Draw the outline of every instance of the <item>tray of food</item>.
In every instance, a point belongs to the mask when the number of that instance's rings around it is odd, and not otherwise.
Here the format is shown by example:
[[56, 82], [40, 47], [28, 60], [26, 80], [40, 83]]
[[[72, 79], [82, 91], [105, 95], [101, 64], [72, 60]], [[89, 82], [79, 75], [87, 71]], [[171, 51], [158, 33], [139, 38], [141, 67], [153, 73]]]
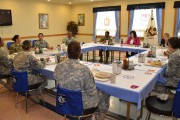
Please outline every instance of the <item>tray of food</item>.
[[165, 64], [166, 63], [160, 60], [150, 60], [147, 62], [143, 64], [147, 66], [158, 67], [163, 67]]

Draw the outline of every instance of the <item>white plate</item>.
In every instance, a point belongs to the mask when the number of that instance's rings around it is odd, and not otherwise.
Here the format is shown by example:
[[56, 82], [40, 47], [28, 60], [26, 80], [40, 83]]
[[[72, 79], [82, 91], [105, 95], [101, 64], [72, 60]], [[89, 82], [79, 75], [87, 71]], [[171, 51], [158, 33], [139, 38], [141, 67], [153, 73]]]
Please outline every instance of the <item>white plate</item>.
[[145, 66], [157, 67], [161, 68], [167, 63], [162, 62], [162, 65], [161, 66], [157, 65], [153, 65], [149, 63], [144, 63]]
[[110, 80], [111, 79], [104, 79], [96, 77], [94, 77], [95, 80], [101, 82], [106, 82]]
[[45, 48], [42, 48], [43, 51], [47, 51], [49, 49]]

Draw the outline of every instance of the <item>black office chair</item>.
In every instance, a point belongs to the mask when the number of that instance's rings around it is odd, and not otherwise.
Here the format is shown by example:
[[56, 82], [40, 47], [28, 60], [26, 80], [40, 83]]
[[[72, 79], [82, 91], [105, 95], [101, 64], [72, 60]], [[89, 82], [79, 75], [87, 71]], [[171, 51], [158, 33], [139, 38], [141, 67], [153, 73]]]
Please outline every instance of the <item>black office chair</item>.
[[174, 98], [170, 98], [166, 101], [162, 101], [157, 99], [157, 96], [149, 96], [146, 100], [145, 102], [146, 106], [146, 107], [148, 111], [146, 118], [146, 120], [149, 120], [151, 115], [151, 113], [152, 113], [163, 116], [169, 116], [173, 117], [174, 120], [177, 120], [175, 119], [180, 118], [180, 101], [179, 103], [180, 99], [180, 80], [179, 83], [177, 87], [175, 96]]

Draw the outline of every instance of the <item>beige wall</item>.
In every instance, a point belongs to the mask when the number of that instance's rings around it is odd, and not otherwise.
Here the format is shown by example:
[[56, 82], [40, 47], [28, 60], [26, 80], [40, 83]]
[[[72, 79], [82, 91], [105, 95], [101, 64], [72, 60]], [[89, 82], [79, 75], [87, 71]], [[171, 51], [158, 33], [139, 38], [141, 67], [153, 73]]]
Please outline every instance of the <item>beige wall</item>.
[[[174, 23], [174, 7], [173, 9], [174, 1], [176, 0], [119, 0], [113, 1], [114, 0], [107, 2], [101, 2], [88, 4], [78, 5], [72, 6], [72, 20], [77, 22], [77, 14], [85, 14], [85, 26], [80, 26], [79, 29], [79, 33], [93, 34], [93, 11], [92, 13], [93, 7], [114, 6], [115, 5], [121, 5], [121, 22], [120, 27], [121, 35], [128, 35], [128, 12], [126, 9], [128, 4], [136, 4], [145, 3], [162, 2], [166, 2], [165, 11], [164, 28], [164, 32], [170, 33], [171, 37], [173, 35]], [[88, 40], [86, 39], [92, 40], [92, 35], [85, 39]], [[83, 41], [83, 37], [79, 37], [79, 40]], [[125, 37], [121, 37], [125, 39], [127, 38]]]
[[[164, 33], [166, 32], [170, 33], [171, 37], [173, 35], [174, 23], [174, 10], [173, 5], [175, 0], [114, 0], [107, 2], [100, 2], [84, 4], [76, 5], [71, 5], [73, 6], [46, 2], [37, 2], [30, 0], [0, 0], [0, 8], [3, 9], [11, 9], [12, 11], [13, 25], [11, 26], [7, 26], [1, 27], [0, 25], [0, 36], [7, 38], [12, 37], [16, 34], [18, 34], [22, 36], [36, 36], [39, 32], [43, 32], [46, 35], [61, 34], [65, 34], [66, 32], [66, 26], [68, 21], [72, 20], [77, 22], [77, 14], [85, 14], [85, 26], [79, 26], [79, 32], [81, 35], [77, 35], [76, 38], [79, 41], [90, 42], [92, 41], [93, 27], [93, 7], [99, 7], [108, 6], [121, 5], [121, 22], [120, 26], [121, 34], [126, 36], [128, 33], [128, 12], [126, 9], [128, 4], [150, 3], [157, 2], [166, 2], [164, 25]], [[39, 25], [38, 16], [39, 13], [47, 13], [49, 16], [49, 29], [39, 29]], [[62, 42], [62, 39], [66, 36], [64, 35], [65, 36], [60, 36], [46, 37], [45, 40], [47, 40], [50, 45], [55, 47], [58, 44]], [[125, 39], [126, 41], [126, 37], [121, 37]], [[84, 34], [91, 34], [89, 35], [83, 35]], [[29, 38], [32, 39], [37, 39], [35, 38]]]
[[[41, 32], [45, 34], [45, 35], [60, 34], [65, 34], [66, 32], [66, 26], [68, 21], [70, 21], [71, 7], [72, 6], [52, 3], [46, 2], [35, 2], [31, 0], [0, 0], [0, 9], [11, 9], [12, 11], [13, 26], [7, 26], [1, 27], [0, 25], [0, 36], [2, 36], [4, 38], [11, 38], [16, 34], [18, 34], [23, 37], [24, 36], [37, 36], [38, 33]], [[39, 25], [38, 16], [39, 13], [47, 13], [49, 16], [49, 29], [39, 29]], [[61, 40], [66, 36], [59, 36], [55, 37], [46, 37], [45, 40], [46, 40], [53, 46], [57, 46], [55, 45], [61, 42]], [[33, 39], [38, 39], [36, 38], [30, 38]]]

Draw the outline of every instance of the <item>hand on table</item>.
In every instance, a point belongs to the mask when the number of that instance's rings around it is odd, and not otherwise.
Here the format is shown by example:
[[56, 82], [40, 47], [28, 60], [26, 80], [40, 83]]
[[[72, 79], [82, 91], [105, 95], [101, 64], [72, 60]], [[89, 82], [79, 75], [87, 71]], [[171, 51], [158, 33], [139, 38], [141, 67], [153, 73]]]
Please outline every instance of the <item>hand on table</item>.
[[53, 50], [53, 47], [52, 46], [47, 48], [50, 50]]
[[49, 62], [50, 58], [48, 58], [50, 57], [46, 58], [46, 62]]
[[168, 50], [166, 51], [164, 51], [164, 56], [169, 56], [169, 54], [170, 54]]

